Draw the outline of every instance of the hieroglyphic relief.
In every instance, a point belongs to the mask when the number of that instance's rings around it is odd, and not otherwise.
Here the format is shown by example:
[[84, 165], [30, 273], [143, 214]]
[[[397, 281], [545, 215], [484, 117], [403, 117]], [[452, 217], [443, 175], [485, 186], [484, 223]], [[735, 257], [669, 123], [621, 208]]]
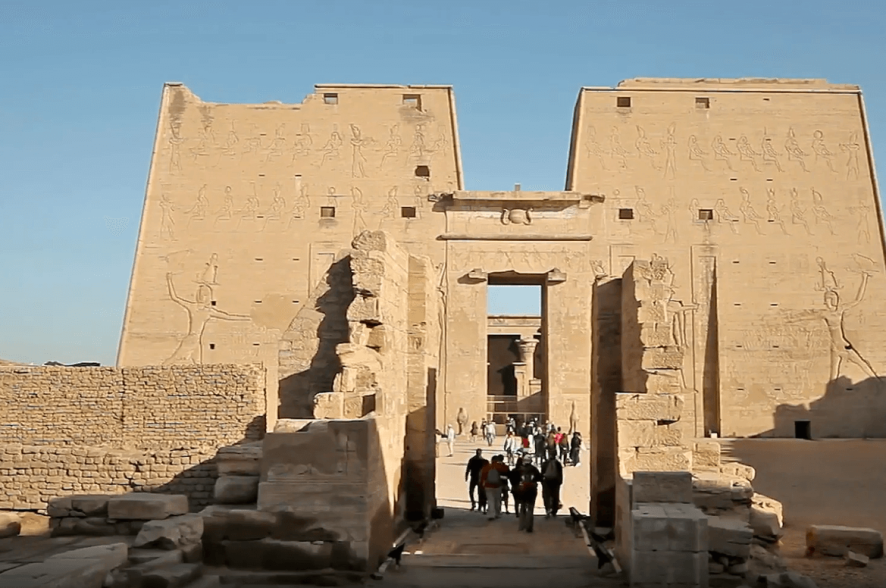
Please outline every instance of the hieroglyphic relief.
[[167, 139], [170, 151], [169, 172], [182, 171], [181, 160], [180, 147], [184, 140], [181, 136], [181, 122], [178, 120], [172, 120], [169, 125], [170, 129], [170, 133]]
[[737, 154], [731, 151], [730, 151], [727, 145], [723, 142], [722, 136], [718, 134], [714, 138], [712, 142], [712, 148], [714, 155], [714, 159], [717, 161], [721, 161], [725, 162], [728, 169], [732, 172], [733, 168], [730, 159]]
[[849, 180], [850, 178], [859, 179], [859, 167], [858, 154], [861, 149], [861, 146], [858, 142], [858, 132], [852, 132], [848, 142], [840, 145], [841, 150], [847, 154], [847, 170], [846, 179]]
[[799, 198], [799, 191], [794, 187], [791, 191], [791, 200], [790, 204], [791, 218], [791, 223], [797, 225], [801, 225], [805, 228], [807, 235], [812, 235], [813, 233], [809, 226], [808, 222], [805, 217], [806, 209], [802, 207]]
[[741, 135], [738, 140], [736, 147], [739, 154], [739, 160], [745, 162], [749, 162], [755, 171], [761, 171], [757, 164], [756, 158], [761, 155], [754, 150], [747, 136], [745, 135]]
[[653, 149], [650, 141], [647, 136], [645, 131], [642, 126], [637, 125], [636, 128], [638, 133], [638, 137], [635, 142], [635, 147], [637, 150], [641, 160], [646, 159], [654, 170], [660, 170], [660, 167], [656, 163], [655, 159], [659, 153]]
[[754, 209], [750, 200], [750, 193], [743, 187], [739, 189], [742, 195], [742, 202], [739, 209], [745, 223], [754, 225], [758, 234], [764, 234], [760, 223], [763, 219]]
[[213, 225], [214, 228], [218, 227], [219, 221], [228, 221], [233, 218], [234, 210], [234, 201], [231, 186], [226, 186], [224, 190], [224, 202], [222, 208], [215, 213], [215, 219]]
[[238, 229], [244, 220], [248, 221], [252, 224], [257, 219], [260, 202], [257, 195], [257, 190], [255, 182], [250, 182], [252, 187], [252, 194], [247, 199], [244, 208], [237, 212], [238, 220], [237, 224], [235, 228]]
[[832, 235], [836, 235], [832, 223], [835, 219], [824, 206], [822, 194], [812, 188], [813, 202], [812, 210], [816, 220], [816, 224], [824, 224]]
[[177, 209], [167, 194], [163, 193], [158, 203], [161, 209], [160, 237], [163, 239], [175, 240], [174, 228], [175, 220], [172, 213]]
[[788, 155], [788, 161], [793, 161], [798, 163], [804, 172], [809, 172], [810, 170], [806, 167], [805, 157], [809, 154], [803, 151], [797, 139], [792, 126], [788, 131], [788, 136], [785, 143], [785, 149]]
[[274, 194], [272, 203], [268, 210], [262, 215], [265, 217], [261, 229], [263, 232], [267, 227], [268, 223], [272, 221], [281, 221], [286, 205], [285, 199], [282, 195], [282, 187], [278, 181], [273, 190], [273, 194]]
[[688, 147], [689, 151], [689, 160], [692, 161], [698, 162], [705, 171], [710, 171], [710, 168], [706, 165], [705, 159], [708, 155], [708, 153], [702, 150], [695, 135], [690, 135]]
[[386, 161], [393, 159], [395, 162], [399, 157], [402, 146], [402, 138], [399, 131], [399, 124], [393, 124], [389, 130], [389, 138], [385, 145], [381, 161], [379, 167], [381, 169], [385, 165]]
[[771, 138], [764, 128], [764, 136], [761, 145], [762, 160], [764, 164], [774, 164], [776, 168], [779, 172], [783, 172], [780, 162], [778, 158], [778, 154], [772, 144]]
[[725, 202], [722, 198], [717, 200], [714, 209], [719, 223], [727, 223], [733, 233], [738, 234], [738, 223], [740, 219], [736, 216], [732, 214]]
[[666, 221], [666, 227], [664, 239], [664, 243], [673, 242], [671, 243], [676, 243], [678, 238], [676, 229], [677, 223], [676, 217], [677, 211], [677, 204], [672, 188], [670, 197], [668, 200], [661, 208], [661, 216], [665, 217]]
[[188, 220], [187, 227], [190, 228], [192, 221], [204, 221], [209, 203], [206, 196], [207, 186], [205, 183], [199, 190], [194, 205], [188, 210], [184, 212], [189, 216]]
[[595, 126], [588, 126], [587, 131], [586, 150], [589, 157], [593, 157], [598, 160], [602, 169], [606, 171], [605, 156], [609, 154], [604, 147], [597, 141]]
[[508, 209], [504, 208], [502, 212], [500, 220], [503, 225], [518, 224], [529, 225], [532, 221], [532, 208], [522, 209], [518, 208], [512, 209]]
[[310, 207], [310, 198], [308, 194], [308, 185], [302, 183], [300, 175], [295, 178], [295, 196], [293, 208], [288, 212], [289, 222], [287, 226], [287, 231], [291, 228], [293, 221], [305, 218]]
[[676, 130], [676, 123], [671, 123], [667, 129], [667, 137], [661, 142], [661, 146], [666, 155], [664, 169], [664, 177], [672, 179], [676, 178], [676, 151], [677, 147]]
[[610, 136], [610, 157], [616, 162], [617, 166], [624, 169], [627, 167], [626, 162], [626, 158], [631, 154], [620, 144], [619, 128], [613, 125]]
[[850, 211], [858, 216], [857, 232], [858, 236], [858, 243], [870, 244], [871, 239], [870, 220], [872, 212], [866, 200], [862, 196], [857, 206], [850, 207]]
[[776, 202], [776, 194], [774, 189], [768, 187], [767, 192], [767, 206], [766, 208], [768, 216], [768, 222], [776, 224], [780, 227], [783, 234], [786, 235], [790, 235], [786, 228], [785, 223], [780, 214], [784, 207], [785, 206], [779, 207]]
[[342, 137], [338, 130], [338, 126], [334, 124], [332, 130], [328, 139], [321, 150], [323, 154], [318, 165], [319, 167], [323, 167], [327, 162], [340, 159], [340, 150], [344, 142]]
[[306, 157], [310, 155], [313, 139], [309, 123], [301, 123], [299, 132], [296, 133], [293, 139], [293, 144], [291, 161], [295, 161], [297, 158]]
[[275, 127], [275, 135], [271, 142], [264, 151], [264, 157], [263, 161], [267, 163], [271, 162], [277, 158], [282, 156], [286, 150], [285, 123], [281, 123]]
[[362, 151], [363, 147], [375, 142], [372, 138], [363, 136], [359, 126], [355, 124], [350, 124], [351, 137], [350, 142], [352, 146], [352, 159], [351, 174], [353, 178], [362, 178], [367, 177], [365, 169], [366, 158]]
[[833, 162], [835, 154], [829, 150], [824, 140], [824, 133], [820, 130], [816, 130], [813, 134], [812, 148], [815, 155], [815, 164], [818, 166], [819, 161], [824, 161], [828, 169], [832, 172], [837, 172]]
[[400, 210], [400, 205], [398, 197], [397, 199], [398, 188], [399, 187], [395, 186], [388, 191], [386, 203], [379, 214], [380, 219], [378, 224], [379, 230], [381, 230], [385, 222], [394, 220]]
[[635, 190], [637, 195], [637, 202], [635, 206], [638, 213], [638, 222], [648, 222], [654, 233], [658, 233], [656, 222], [658, 215], [656, 214], [652, 205], [648, 200], [644, 189], [639, 186], [635, 186]]
[[368, 206], [362, 191], [357, 187], [351, 187], [351, 191], [352, 201], [351, 205], [354, 212], [354, 219], [352, 235], [355, 237], [368, 228], [363, 217], [363, 214], [366, 210]]

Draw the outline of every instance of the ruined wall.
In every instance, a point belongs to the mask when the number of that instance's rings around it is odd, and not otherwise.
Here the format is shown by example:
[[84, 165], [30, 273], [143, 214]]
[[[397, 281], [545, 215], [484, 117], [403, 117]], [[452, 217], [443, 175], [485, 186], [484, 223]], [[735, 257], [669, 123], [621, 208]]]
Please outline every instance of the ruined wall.
[[695, 412], [695, 434], [793, 436], [793, 420], [811, 419], [813, 436], [886, 436], [881, 375], [886, 369], [886, 348], [880, 342], [886, 323], [884, 304], [871, 293], [884, 286], [884, 249], [880, 208], [860, 92], [856, 86], [828, 84], [820, 80], [643, 80], [624, 81], [613, 89], [583, 89], [578, 98], [567, 189], [604, 193], [601, 217], [592, 217], [589, 229], [606, 247], [606, 272], [619, 276], [634, 258], [650, 259], [654, 252], [670, 261], [674, 275], [672, 300], [686, 309], [684, 372], [688, 388], [699, 391], [686, 405]]
[[214, 459], [217, 447], [261, 438], [265, 429], [265, 370], [259, 366], [216, 365], [128, 368], [19, 367], [0, 370], [0, 470], [2, 494], [0, 508], [23, 509], [43, 509], [50, 498], [75, 493], [120, 493], [136, 491], [155, 491], [188, 494], [192, 507], [208, 504], [217, 475]]
[[427, 194], [461, 188], [461, 178], [453, 94], [447, 86], [346, 85], [320, 86], [301, 103], [227, 104], [204, 102], [181, 83], [164, 85], [146, 196], [118, 360], [119, 365], [270, 362], [277, 354], [277, 340], [304, 306], [339, 251], [364, 229], [386, 229], [414, 253], [431, 255], [439, 264], [443, 246], [432, 239], [443, 228], [443, 215], [432, 212]]

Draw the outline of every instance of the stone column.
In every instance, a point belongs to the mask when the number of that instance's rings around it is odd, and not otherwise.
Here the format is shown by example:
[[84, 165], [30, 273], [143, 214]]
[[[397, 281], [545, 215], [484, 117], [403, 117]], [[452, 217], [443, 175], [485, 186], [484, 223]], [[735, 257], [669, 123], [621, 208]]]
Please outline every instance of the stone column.
[[517, 343], [518, 347], [519, 362], [526, 365], [527, 380], [535, 379], [534, 368], [534, 354], [539, 341], [533, 338], [525, 339], [521, 338]]

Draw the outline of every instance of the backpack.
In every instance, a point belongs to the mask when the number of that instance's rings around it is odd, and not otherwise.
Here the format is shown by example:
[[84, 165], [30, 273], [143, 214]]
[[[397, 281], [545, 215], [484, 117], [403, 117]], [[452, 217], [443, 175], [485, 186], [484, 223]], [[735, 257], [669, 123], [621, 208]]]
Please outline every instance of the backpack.
[[544, 472], [544, 478], [547, 480], [553, 480], [557, 478], [557, 469], [554, 460], [550, 460], [547, 465]]
[[500, 473], [496, 467], [492, 467], [488, 473], [486, 480], [488, 484], [499, 485], [501, 481]]
[[525, 468], [521, 475], [521, 479], [520, 488], [524, 491], [536, 488], [536, 483], [534, 478], [534, 474], [530, 468]]

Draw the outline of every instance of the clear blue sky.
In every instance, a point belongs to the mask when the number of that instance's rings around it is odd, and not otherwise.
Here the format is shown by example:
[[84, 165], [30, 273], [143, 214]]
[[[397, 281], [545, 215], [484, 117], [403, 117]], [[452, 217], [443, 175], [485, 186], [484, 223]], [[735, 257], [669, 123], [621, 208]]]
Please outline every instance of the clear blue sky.
[[[859, 83], [865, 92], [875, 151], [886, 158], [886, 129], [886, 3], [868, 0], [762, 0], [480, 1], [226, 1], [82, 1], [0, 0], [0, 353], [0, 358], [30, 362], [91, 360], [114, 364], [163, 81], [182, 81], [205, 100], [223, 102], [301, 101], [316, 82], [454, 84], [466, 181], [468, 189], [505, 189], [520, 181], [524, 189], [563, 189], [574, 102], [581, 85], [611, 85], [630, 77], [822, 77], [836, 83]], [[513, 296], [495, 303], [494, 312], [521, 312], [538, 304], [532, 297]]]

